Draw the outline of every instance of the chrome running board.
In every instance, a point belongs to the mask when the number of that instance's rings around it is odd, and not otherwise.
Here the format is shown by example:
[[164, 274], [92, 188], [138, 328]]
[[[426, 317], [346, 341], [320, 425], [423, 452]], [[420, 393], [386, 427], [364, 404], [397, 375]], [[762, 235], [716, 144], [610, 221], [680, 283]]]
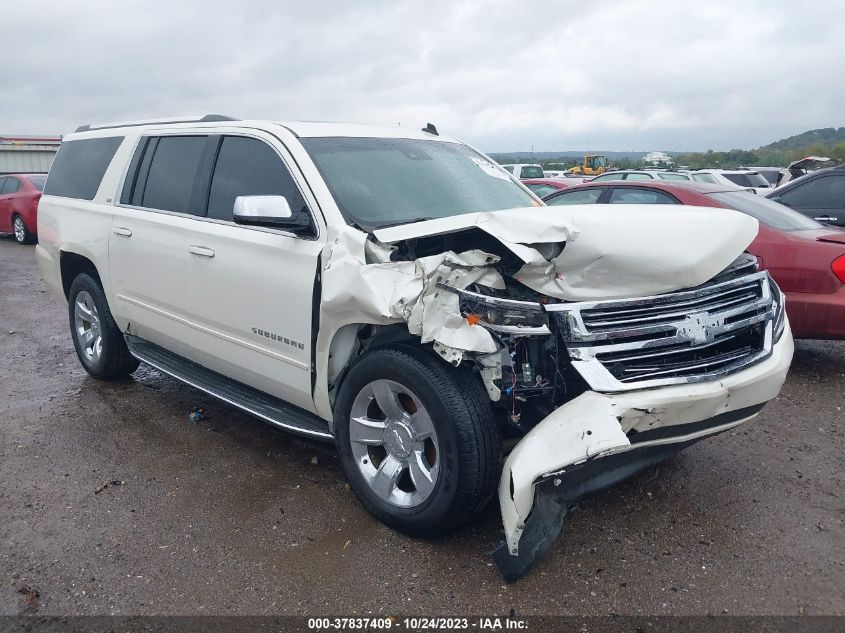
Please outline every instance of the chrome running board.
[[313, 414], [254, 388], [228, 378], [146, 340], [126, 334], [125, 338], [131, 354], [140, 361], [197, 389], [222, 400], [282, 429], [303, 436], [324, 441], [333, 441], [327, 422]]

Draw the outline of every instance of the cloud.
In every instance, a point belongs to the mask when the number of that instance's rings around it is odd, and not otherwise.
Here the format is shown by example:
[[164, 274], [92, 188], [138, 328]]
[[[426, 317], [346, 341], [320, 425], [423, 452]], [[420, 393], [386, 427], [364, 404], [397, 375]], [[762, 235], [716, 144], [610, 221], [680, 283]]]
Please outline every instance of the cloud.
[[220, 111], [244, 118], [336, 120], [419, 127], [432, 120], [442, 130], [489, 151], [577, 149], [691, 149], [752, 147], [811, 128], [843, 125], [841, 105], [845, 100], [845, 86], [834, 70], [845, 55], [845, 9], [835, 0], [803, 4], [757, 0], [694, 3], [639, 1], [589, 3], [577, 2], [331, 2], [311, 3], [239, 2], [93, 2], [84, 6], [53, 0], [15, 4], [10, 23], [28, 25], [4, 32], [4, 63], [0, 71], [0, 133], [53, 133], [70, 131], [81, 123]]

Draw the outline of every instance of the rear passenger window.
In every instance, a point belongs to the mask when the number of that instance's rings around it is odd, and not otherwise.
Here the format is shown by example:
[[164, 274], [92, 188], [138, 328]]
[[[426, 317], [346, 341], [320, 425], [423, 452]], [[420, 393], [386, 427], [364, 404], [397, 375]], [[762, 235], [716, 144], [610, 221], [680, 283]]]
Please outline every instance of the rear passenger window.
[[202, 215], [204, 209], [192, 209], [192, 191], [205, 146], [207, 137], [203, 136], [164, 136], [159, 139], [152, 158], [141, 203], [145, 207], [170, 211]]
[[654, 190], [627, 188], [615, 188], [612, 192], [608, 202], [611, 204], [676, 204], [678, 203], [674, 198], [667, 194]]
[[552, 198], [546, 200], [546, 204], [550, 206], [557, 206], [577, 204], [592, 204], [597, 202], [603, 190], [599, 188], [593, 188], [591, 189], [582, 189], [565, 192]]
[[208, 207], [208, 217], [224, 220], [232, 220], [235, 198], [239, 196], [260, 195], [271, 195], [284, 196], [294, 214], [306, 207], [305, 203], [291, 175], [279, 156], [268, 144], [260, 140], [246, 137], [226, 136], [222, 141], [211, 183]]
[[20, 182], [17, 178], [13, 177], [8, 177], [2, 192], [4, 194], [11, 194], [15, 193], [19, 191], [21, 186]]
[[45, 195], [92, 200], [95, 196], [105, 172], [124, 137], [105, 137], [66, 141], [62, 143], [52, 164], [44, 190]]

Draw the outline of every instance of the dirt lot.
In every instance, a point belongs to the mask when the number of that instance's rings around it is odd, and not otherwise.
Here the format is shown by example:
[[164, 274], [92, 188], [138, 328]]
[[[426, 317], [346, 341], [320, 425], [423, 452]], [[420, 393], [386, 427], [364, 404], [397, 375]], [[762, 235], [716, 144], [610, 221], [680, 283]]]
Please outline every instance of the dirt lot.
[[[69, 340], [66, 309], [46, 292], [35, 265], [34, 250], [0, 238], [0, 557], [0, 613], [77, 614], [401, 614], [558, 614], [845, 614], [845, 456], [845, 343], [799, 342], [791, 374], [781, 395], [752, 424], [698, 444], [676, 458], [584, 503], [545, 561], [520, 582], [506, 587], [487, 556], [502, 535], [496, 506], [460, 533], [435, 542], [417, 541], [392, 532], [367, 515], [347, 487], [332, 447], [294, 438], [143, 366], [131, 380], [103, 384], [90, 378], [79, 365]], [[208, 419], [194, 425], [187, 415], [196, 404], [207, 408]]]

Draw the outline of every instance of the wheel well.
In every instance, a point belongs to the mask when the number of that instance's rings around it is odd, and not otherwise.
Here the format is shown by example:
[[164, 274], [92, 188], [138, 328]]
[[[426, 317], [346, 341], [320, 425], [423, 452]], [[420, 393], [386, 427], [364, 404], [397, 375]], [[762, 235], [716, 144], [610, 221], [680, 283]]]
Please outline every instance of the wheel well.
[[364, 352], [393, 343], [404, 342], [415, 342], [419, 345], [419, 338], [413, 336], [408, 332], [406, 324], [379, 325], [353, 323], [342, 327], [335, 333], [330, 347], [328, 377], [330, 392], [335, 393], [350, 366]]
[[65, 297], [68, 298], [70, 287], [77, 275], [81, 273], [86, 273], [90, 274], [100, 283], [100, 279], [96, 267], [90, 259], [76, 253], [63, 251], [60, 255], [60, 265], [62, 284]]

